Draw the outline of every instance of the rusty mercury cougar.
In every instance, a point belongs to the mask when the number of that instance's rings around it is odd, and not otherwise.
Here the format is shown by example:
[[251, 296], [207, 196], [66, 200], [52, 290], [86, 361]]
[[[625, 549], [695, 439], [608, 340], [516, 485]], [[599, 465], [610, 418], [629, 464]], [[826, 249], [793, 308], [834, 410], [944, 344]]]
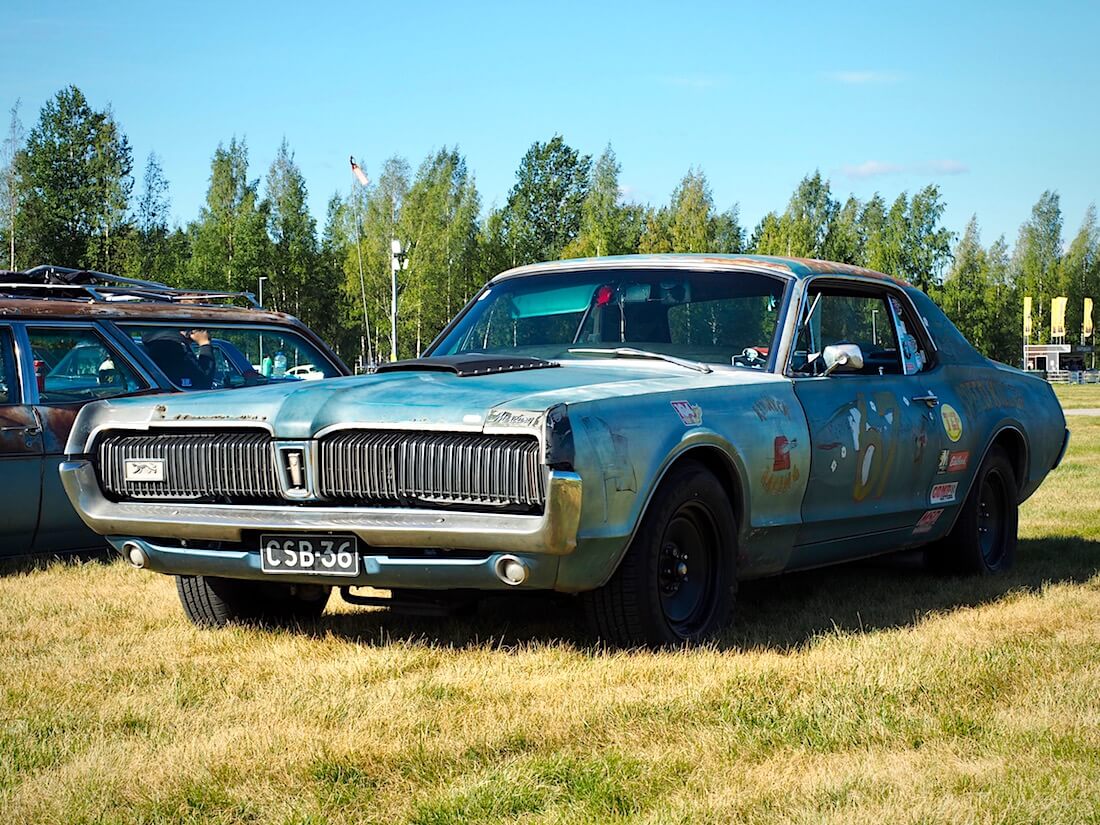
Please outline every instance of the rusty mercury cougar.
[[301, 619], [320, 614], [334, 585], [352, 602], [378, 603], [356, 588], [390, 590], [395, 603], [441, 602], [486, 591], [547, 589], [580, 594], [596, 633], [610, 644], [661, 646], [708, 638], [728, 622], [738, 581], [922, 546], [931, 565], [947, 572], [990, 574], [1010, 567], [1016, 549], [1018, 507], [1060, 462], [1070, 438], [1060, 405], [1046, 382], [980, 356], [922, 291], [883, 274], [824, 261], [747, 256], [619, 256], [541, 264], [505, 271], [483, 287], [419, 359], [383, 365], [372, 375], [208, 393], [114, 400], [84, 407], [75, 423], [60, 473], [77, 512], [136, 566], [175, 576], [186, 615], [207, 626], [245, 618]]

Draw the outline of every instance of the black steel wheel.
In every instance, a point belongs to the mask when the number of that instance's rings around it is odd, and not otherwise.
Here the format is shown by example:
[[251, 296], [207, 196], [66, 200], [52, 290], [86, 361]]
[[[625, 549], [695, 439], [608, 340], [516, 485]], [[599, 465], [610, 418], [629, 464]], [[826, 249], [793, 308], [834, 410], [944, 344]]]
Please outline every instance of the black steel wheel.
[[673, 468], [661, 483], [618, 569], [604, 586], [583, 596], [590, 627], [601, 640], [619, 647], [665, 647], [706, 640], [729, 623], [736, 587], [736, 524], [727, 492], [711, 472], [696, 462], [687, 460]]
[[284, 624], [315, 620], [322, 614], [330, 596], [331, 588], [314, 585], [293, 585], [202, 576], [180, 575], [176, 577], [177, 590], [184, 612], [192, 623], [204, 627], [218, 627], [237, 622], [265, 622]]
[[939, 572], [982, 575], [1004, 572], [1011, 568], [1015, 557], [1018, 527], [1018, 487], [1012, 463], [1002, 447], [994, 446], [989, 451], [974, 480], [970, 491], [952, 531], [944, 538], [926, 548], [925, 554], [928, 565]]

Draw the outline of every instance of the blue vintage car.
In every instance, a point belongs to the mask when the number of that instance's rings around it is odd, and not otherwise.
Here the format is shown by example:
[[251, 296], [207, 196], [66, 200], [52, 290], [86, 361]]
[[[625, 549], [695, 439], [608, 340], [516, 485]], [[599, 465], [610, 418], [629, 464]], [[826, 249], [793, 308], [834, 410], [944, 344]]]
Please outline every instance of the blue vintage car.
[[372, 375], [290, 385], [92, 404], [76, 420], [61, 478], [78, 513], [136, 566], [176, 576], [184, 609], [194, 622], [211, 625], [250, 617], [299, 618], [320, 614], [334, 585], [351, 601], [375, 601], [354, 588], [388, 589], [403, 604], [494, 590], [547, 590], [581, 594], [597, 634], [615, 645], [667, 645], [708, 638], [728, 622], [738, 581], [921, 546], [936, 569], [987, 575], [1010, 567], [1016, 547], [1018, 508], [1063, 456], [1069, 437], [1060, 405], [1046, 382], [980, 356], [923, 292], [883, 274], [829, 262], [749, 256], [669, 255], [574, 260], [523, 267], [498, 275], [479, 292], [419, 359], [385, 365]]

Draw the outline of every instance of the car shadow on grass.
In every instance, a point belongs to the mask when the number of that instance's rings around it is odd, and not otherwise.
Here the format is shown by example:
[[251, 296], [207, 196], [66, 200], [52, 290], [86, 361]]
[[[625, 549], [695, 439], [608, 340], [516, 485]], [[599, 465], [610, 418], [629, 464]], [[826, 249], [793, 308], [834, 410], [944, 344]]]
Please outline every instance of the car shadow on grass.
[[34, 572], [48, 569], [57, 565], [66, 565], [77, 566], [89, 564], [103, 565], [113, 563], [118, 557], [118, 553], [107, 544], [101, 548], [89, 549], [65, 553], [47, 554], [30, 554], [0, 557], [0, 577]]
[[[1007, 575], [980, 577], [939, 576], [924, 569], [920, 551], [894, 554], [867, 560], [742, 583], [732, 626], [714, 643], [721, 649], [797, 651], [823, 635], [842, 633], [868, 633], [916, 625], [929, 615], [980, 606], [1060, 583], [1081, 584], [1100, 575], [1100, 542], [1071, 538], [1020, 541], [1015, 568]], [[533, 644], [560, 644], [597, 653], [604, 649], [587, 631], [579, 598], [555, 594], [509, 594], [483, 598], [473, 615], [410, 616], [379, 609], [327, 614], [301, 631], [320, 636], [332, 635], [358, 643], [378, 645], [403, 643], [462, 648], [494, 646], [505, 648]]]

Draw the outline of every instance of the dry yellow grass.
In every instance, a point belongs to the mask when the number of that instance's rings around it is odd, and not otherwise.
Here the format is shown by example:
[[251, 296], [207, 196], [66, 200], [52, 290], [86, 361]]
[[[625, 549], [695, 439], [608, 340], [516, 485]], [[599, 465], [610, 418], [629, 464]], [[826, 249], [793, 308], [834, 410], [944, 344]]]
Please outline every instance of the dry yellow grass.
[[196, 631], [182, 617], [171, 580], [116, 564], [60, 565], [0, 579], [0, 823], [245, 823], [674, 822], [935, 823], [1100, 822], [1100, 495], [1100, 419], [1075, 419], [1073, 445], [1065, 464], [1024, 508], [1018, 569], [1006, 578], [974, 580], [933, 578], [906, 557], [744, 585], [736, 625], [720, 646], [672, 653], [611, 653], [587, 647], [568, 599], [489, 605], [474, 620], [406, 619], [334, 605], [320, 623], [300, 631], [254, 629]]

